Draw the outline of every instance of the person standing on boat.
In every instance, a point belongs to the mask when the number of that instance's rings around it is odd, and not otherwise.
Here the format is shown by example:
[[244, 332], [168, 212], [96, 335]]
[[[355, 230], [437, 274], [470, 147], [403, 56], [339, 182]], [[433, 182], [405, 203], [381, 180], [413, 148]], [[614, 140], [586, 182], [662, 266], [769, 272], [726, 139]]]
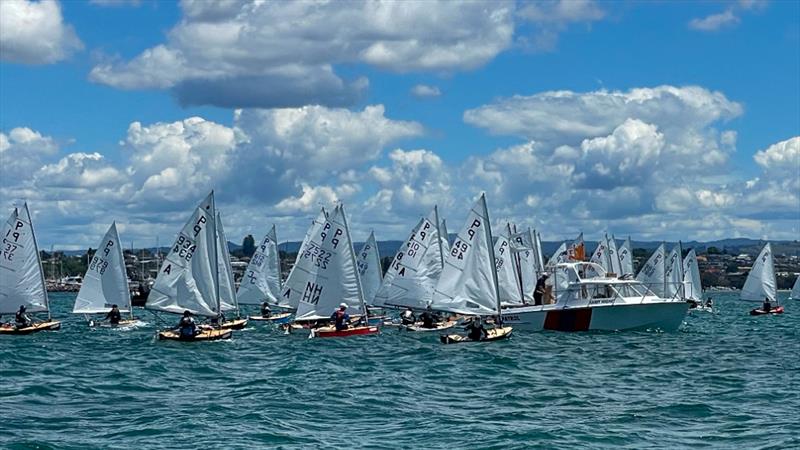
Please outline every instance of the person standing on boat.
[[21, 305], [19, 309], [15, 315], [15, 320], [17, 328], [24, 328], [28, 327], [32, 325], [32, 321], [26, 312], [26, 305]]
[[195, 320], [191, 317], [192, 315], [190, 311], [186, 310], [183, 314], [183, 316], [179, 322], [178, 327], [179, 334], [181, 339], [193, 339], [197, 335], [199, 331]]
[[417, 319], [416, 315], [414, 313], [412, 308], [410, 307], [409, 307], [402, 313], [401, 318], [401, 323], [404, 325], [413, 325], [416, 323]]
[[336, 330], [341, 331], [347, 329], [350, 320], [350, 316], [346, 313], [347, 305], [346, 303], [341, 303], [338, 310], [334, 311], [330, 319], [334, 321]]
[[769, 313], [771, 310], [771, 303], [769, 298], [767, 297], [766, 296], [762, 307], [762, 308], [764, 312]]
[[546, 281], [549, 276], [545, 273], [537, 280], [534, 292], [534, 305], [543, 305], [543, 297], [546, 292]]
[[121, 320], [121, 314], [117, 304], [113, 304], [111, 310], [106, 314], [105, 320], [108, 320], [110, 324], [114, 325], [118, 325]]
[[467, 333], [467, 337], [471, 340], [476, 341], [481, 341], [484, 337], [488, 337], [488, 333], [483, 324], [480, 316], [475, 316], [464, 328]]
[[264, 301], [261, 305], [260, 311], [263, 318], [267, 318], [271, 317], [271, 310], [269, 306], [268, 302]]
[[428, 302], [426, 309], [419, 317], [419, 320], [422, 321], [422, 328], [436, 328], [441, 319], [438, 315], [434, 313], [432, 309], [431, 302]]

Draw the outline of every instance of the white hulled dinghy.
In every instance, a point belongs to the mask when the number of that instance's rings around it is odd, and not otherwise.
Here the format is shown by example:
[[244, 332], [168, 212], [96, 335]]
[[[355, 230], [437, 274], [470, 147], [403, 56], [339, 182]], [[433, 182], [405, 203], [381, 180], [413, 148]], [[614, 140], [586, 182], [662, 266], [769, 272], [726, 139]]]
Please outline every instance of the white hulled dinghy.
[[[219, 318], [221, 313], [218, 253], [217, 249], [216, 214], [213, 190], [195, 209], [187, 222], [181, 230], [160, 269], [145, 306], [148, 310], [176, 314], [181, 314], [188, 310], [191, 315], [209, 318]], [[201, 341], [228, 339], [232, 336], [232, 331], [204, 326], [199, 326], [195, 336], [183, 334], [177, 328], [158, 332], [159, 339], [170, 340]]]
[[[432, 309], [474, 316], [494, 316], [499, 318], [501, 314], [501, 305], [493, 241], [486, 203], [483, 193], [471, 209], [463, 226], [445, 258], [444, 266], [432, 299]], [[441, 336], [441, 342], [447, 344], [454, 343], [492, 341], [510, 337], [513, 328], [499, 325], [488, 331], [486, 337], [476, 341], [457, 334]]]
[[[221, 214], [217, 211], [215, 222], [217, 242], [216, 246], [217, 252], [218, 274], [221, 315], [220, 318], [223, 319], [219, 324], [219, 328], [224, 329], [240, 330], [246, 327], [248, 320], [240, 317], [239, 307], [235, 287], [234, 280], [226, 236], [224, 230], [221, 218]], [[236, 317], [229, 320], [224, 320], [224, 315], [227, 312], [234, 312]]]
[[290, 291], [289, 298], [297, 297], [299, 301], [295, 320], [301, 322], [322, 322], [327, 324], [312, 328], [310, 337], [343, 337], [375, 334], [379, 333], [378, 327], [358, 324], [337, 330], [335, 326], [327, 325], [332, 315], [340, 305], [353, 305], [361, 317], [360, 322], [368, 323], [368, 313], [356, 265], [356, 258], [343, 206], [339, 205], [325, 222], [309, 236], [307, 251], [299, 254], [294, 267], [296, 275], [284, 287]]
[[[269, 305], [278, 306], [281, 293], [280, 263], [276, 229], [274, 224], [271, 229], [264, 237], [251, 258], [237, 292], [237, 299], [239, 304], [260, 305], [265, 302]], [[266, 312], [260, 315], [248, 317], [250, 320], [277, 323], [288, 323], [292, 314], [288, 312], [276, 313]]]
[[[765, 302], [761, 308], [751, 310], [750, 315], [768, 315], [781, 314], [784, 312], [783, 307], [778, 304], [777, 292], [777, 286], [775, 274], [773, 254], [771, 248], [769, 241], [763, 248], [756, 259], [750, 271], [740, 294], [740, 299], [750, 301]], [[768, 301], [769, 307], [766, 306]]]
[[0, 259], [0, 315], [16, 314], [22, 306], [26, 308], [23, 314], [27, 320], [27, 313], [47, 313], [47, 319], [43, 321], [30, 320], [30, 323], [20, 326], [13, 324], [1, 324], [0, 334], [14, 334], [18, 335], [34, 333], [40, 331], [51, 331], [60, 329], [62, 323], [51, 319], [49, 304], [40, 257], [28, 205], [24, 203], [21, 209], [15, 208], [5, 224], [2, 233], [3, 238]]
[[116, 223], [113, 221], [100, 243], [87, 269], [73, 307], [73, 314], [84, 314], [91, 327], [99, 323], [94, 320], [90, 319], [90, 315], [104, 314], [108, 316], [114, 305], [118, 308], [118, 315], [127, 314], [127, 319], [109, 317], [108, 326], [117, 327], [129, 327], [136, 324], [137, 320], [133, 316], [130, 292], [124, 257], [118, 233]]

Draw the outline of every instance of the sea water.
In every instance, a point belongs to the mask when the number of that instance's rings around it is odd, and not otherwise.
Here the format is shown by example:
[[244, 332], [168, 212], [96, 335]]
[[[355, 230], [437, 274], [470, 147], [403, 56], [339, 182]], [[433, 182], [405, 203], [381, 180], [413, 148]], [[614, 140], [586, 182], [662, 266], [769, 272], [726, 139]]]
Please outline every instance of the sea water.
[[148, 324], [132, 330], [88, 328], [83, 317], [69, 315], [75, 294], [51, 294], [53, 317], [63, 321], [62, 331], [22, 336], [0, 336], [0, 448], [29, 448], [405, 448], [671, 448], [704, 446], [716, 448], [800, 448], [800, 301], [785, 301], [785, 315], [750, 317], [747, 312], [758, 304], [739, 301], [735, 293], [715, 294], [716, 312], [691, 311], [677, 333], [650, 331], [608, 333], [516, 332], [509, 341], [444, 346], [435, 333], [412, 333], [386, 328], [381, 335], [341, 339], [307, 339], [307, 332], [284, 335], [272, 326], [254, 322], [229, 341], [206, 343], [163, 342], [155, 339], [156, 320], [147, 310], [135, 311]]

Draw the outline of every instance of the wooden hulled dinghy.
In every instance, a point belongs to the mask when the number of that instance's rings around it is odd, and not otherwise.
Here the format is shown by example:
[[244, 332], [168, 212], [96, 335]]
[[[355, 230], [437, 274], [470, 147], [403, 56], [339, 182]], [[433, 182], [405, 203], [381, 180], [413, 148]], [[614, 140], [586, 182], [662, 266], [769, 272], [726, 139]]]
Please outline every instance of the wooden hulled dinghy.
[[232, 319], [234, 320], [227, 321], [218, 326], [222, 329], [227, 330], [240, 330], [245, 328], [248, 322], [248, 319]]
[[94, 327], [101, 328], [130, 328], [140, 324], [141, 323], [138, 319], [130, 319], [122, 320], [117, 324], [113, 324], [106, 322], [90, 322], [89, 325]]
[[512, 335], [513, 327], [502, 327], [488, 330], [487, 331], [488, 336], [478, 341], [471, 340], [466, 336], [457, 334], [443, 335], [441, 337], [441, 342], [444, 344], [451, 344], [472, 342], [473, 343], [493, 341], [508, 339]]
[[201, 329], [199, 334], [196, 335], [192, 338], [185, 338], [181, 337], [179, 332], [175, 330], [168, 330], [159, 332], [158, 335], [159, 340], [172, 340], [188, 342], [193, 341], [211, 341], [229, 339], [232, 337], [232, 331], [229, 329]]
[[56, 331], [61, 329], [61, 321], [47, 321], [36, 323], [28, 327], [18, 328], [9, 324], [4, 324], [0, 329], [0, 334], [6, 334], [13, 335], [11, 334], [21, 335], [30, 334], [42, 331]]

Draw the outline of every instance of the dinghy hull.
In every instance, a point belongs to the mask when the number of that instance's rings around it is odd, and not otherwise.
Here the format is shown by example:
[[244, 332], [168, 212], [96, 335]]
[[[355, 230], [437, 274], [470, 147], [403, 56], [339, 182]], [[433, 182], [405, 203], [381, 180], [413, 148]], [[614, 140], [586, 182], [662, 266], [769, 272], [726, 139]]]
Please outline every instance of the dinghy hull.
[[452, 328], [456, 325], [456, 321], [451, 321], [438, 324], [436, 328], [426, 328], [420, 325], [403, 325], [401, 329], [412, 332], [432, 332], [446, 330]]
[[273, 323], [280, 324], [288, 323], [291, 317], [291, 313], [281, 313], [279, 314], [274, 314], [269, 317], [255, 316], [249, 316], [249, 319], [253, 321], [260, 321]]
[[220, 326], [221, 329], [226, 330], [240, 330], [245, 328], [248, 322], [248, 319], [235, 319], [222, 323]]
[[0, 334], [19, 335], [25, 335], [35, 333], [41, 331], [56, 331], [61, 329], [61, 322], [57, 321], [49, 321], [47, 322], [41, 322], [25, 328], [17, 328], [12, 325], [5, 326], [0, 327]]
[[333, 327], [328, 327], [313, 329], [312, 332], [315, 337], [326, 338], [331, 338], [355, 336], [370, 335], [379, 334], [379, 328], [376, 326], [360, 326], [338, 331]]
[[690, 304], [683, 302], [663, 302], [661, 303], [622, 304], [591, 307], [555, 308], [549, 305], [521, 308], [502, 313], [503, 323], [522, 331], [613, 331], [658, 329], [664, 331], [676, 331], [682, 323]]
[[781, 305], [777, 307], [772, 309], [768, 312], [763, 310], [764, 309], [754, 309], [750, 311], [750, 315], [752, 316], [767, 315], [773, 315], [782, 314], [784, 313], [784, 309]]
[[182, 338], [178, 332], [173, 330], [162, 331], [158, 333], [159, 340], [169, 340], [190, 342], [197, 341], [213, 341], [226, 339], [230, 339], [232, 336], [232, 332], [230, 329], [226, 330], [222, 329], [209, 329], [203, 330], [193, 338]]
[[441, 335], [440, 339], [443, 344], [470, 343], [469, 342], [475, 343], [502, 340], [510, 338], [513, 330], [513, 327], [503, 327], [487, 330], [488, 336], [482, 339], [477, 341], [469, 339], [467, 336], [457, 334]]

